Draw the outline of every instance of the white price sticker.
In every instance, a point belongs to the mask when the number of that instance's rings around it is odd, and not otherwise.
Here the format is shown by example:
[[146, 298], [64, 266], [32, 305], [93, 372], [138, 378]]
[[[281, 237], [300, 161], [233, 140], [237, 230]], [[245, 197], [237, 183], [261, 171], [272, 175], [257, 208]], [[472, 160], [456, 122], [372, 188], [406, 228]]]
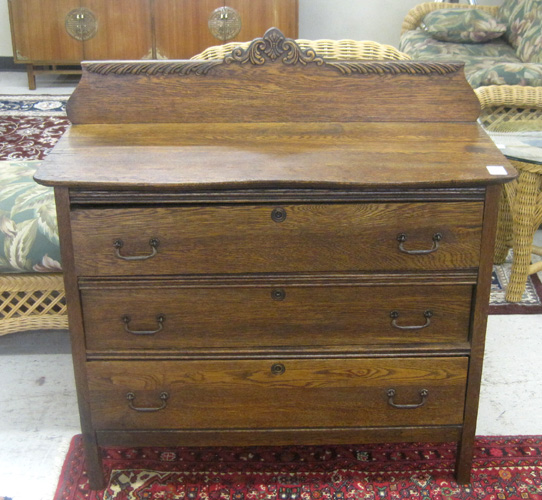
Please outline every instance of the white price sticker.
[[508, 175], [507, 171], [504, 166], [487, 166], [487, 169], [491, 176], [492, 175], [498, 176], [503, 175]]

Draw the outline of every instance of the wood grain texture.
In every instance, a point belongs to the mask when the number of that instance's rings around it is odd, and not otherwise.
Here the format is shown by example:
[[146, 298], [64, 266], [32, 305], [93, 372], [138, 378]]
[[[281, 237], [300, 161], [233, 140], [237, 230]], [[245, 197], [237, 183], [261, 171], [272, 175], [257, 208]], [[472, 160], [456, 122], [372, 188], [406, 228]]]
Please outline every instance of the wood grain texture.
[[[516, 172], [481, 128], [474, 124], [441, 123], [438, 127], [430, 124], [372, 123], [333, 123], [295, 124], [170, 124], [101, 126], [97, 125], [73, 126], [61, 139], [53, 151], [44, 161], [35, 177], [38, 182], [50, 185], [59, 184], [96, 189], [143, 189], [152, 185], [152, 190], [175, 189], [192, 192], [196, 191], [268, 188], [312, 188], [345, 189], [381, 187], [399, 189], [418, 187], [424, 188], [472, 186], [506, 182], [516, 176]], [[509, 174], [501, 176], [491, 176], [486, 165], [503, 165]]]
[[[273, 222], [271, 215], [276, 206], [241, 206], [102, 209], [73, 210], [71, 218], [77, 273], [82, 276], [115, 275], [217, 274], [298, 272], [433, 270], [478, 267], [483, 205], [474, 203], [291, 205], [279, 206], [287, 215], [283, 222]], [[438, 250], [426, 255], [410, 255], [400, 251], [397, 238], [400, 233], [407, 235], [405, 250], [428, 250], [434, 247], [433, 236], [438, 233], [442, 235]], [[159, 241], [156, 256], [145, 260], [129, 261], [117, 257], [113, 242], [122, 240], [121, 256], [144, 256], [153, 253], [148, 241], [155, 238]]]
[[84, 42], [84, 60], [123, 59], [139, 59], [152, 57], [153, 41], [151, 19], [151, 2], [147, 0], [116, 0], [112, 2], [108, 0], [85, 0], [84, 5], [93, 12], [97, 19], [99, 24], [96, 36]]
[[179, 59], [188, 59], [208, 47], [222, 43], [211, 35], [208, 28], [208, 18], [214, 10], [224, 5], [223, 0], [154, 0], [154, 15], [156, 42], [156, 58]]
[[109, 446], [124, 446], [128, 447], [141, 446], [162, 446], [166, 447], [175, 446], [247, 446], [268, 445], [272, 446], [291, 445], [313, 445], [378, 443], [383, 442], [389, 443], [418, 442], [452, 442], [457, 441], [460, 435], [461, 425], [451, 426], [355, 427], [343, 428], [299, 429], [257, 430], [253, 429], [235, 430], [222, 429], [218, 430], [185, 431], [179, 430], [145, 431], [97, 431], [98, 443]]
[[[383, 67], [405, 67], [404, 73], [390, 74], [385, 71], [373, 74], [341, 74], [337, 68], [330, 65], [285, 66], [278, 61], [266, 65], [250, 68], [240, 63], [216, 65], [203, 76], [193, 73], [184, 75], [177, 72], [156, 75], [151, 78], [145, 77], [145, 72], [152, 72], [155, 65], [166, 65], [161, 62], [131, 63], [125, 74], [100, 74], [88, 63], [83, 64], [83, 77], [68, 104], [68, 117], [74, 124], [107, 123], [153, 123], [280, 122], [326, 122], [338, 119], [344, 122], [366, 121], [385, 122], [443, 122], [447, 121], [474, 122], [479, 115], [480, 105], [460, 68], [453, 74], [412, 74], [410, 67], [420, 63], [400, 62], [381, 62]], [[208, 67], [210, 62], [186, 62], [185, 67]], [[306, 93], [306, 88], [311, 88], [310, 97]], [[358, 63], [372, 67], [374, 63]], [[119, 63], [111, 63], [116, 67], [120, 67]], [[100, 92], [92, 91], [99, 86]]]
[[79, 2], [74, 0], [9, 0], [9, 9], [15, 62], [21, 63], [30, 62], [40, 63], [50, 61], [68, 63], [79, 63], [83, 58], [83, 46], [81, 42], [71, 37], [65, 29], [65, 18], [70, 11], [79, 7]]
[[[88, 364], [93, 421], [97, 429], [173, 429], [262, 428], [378, 426], [462, 424], [467, 358], [442, 358], [438, 359], [390, 359], [344, 360], [339, 363], [333, 360], [284, 360], [285, 371], [281, 376], [271, 373], [272, 360], [243, 361], [129, 362], [92, 362]], [[140, 413], [129, 408], [125, 393], [133, 392], [138, 400], [136, 406], [160, 406], [159, 394], [163, 391], [170, 393], [166, 409], [150, 413]], [[420, 401], [419, 391], [424, 388], [430, 391], [426, 404], [418, 409], [401, 410], [389, 406], [386, 392], [390, 387], [397, 390], [396, 404], [414, 404]]]
[[[279, 285], [262, 287], [179, 288], [132, 288], [108, 290], [101, 289], [85, 290], [82, 295], [85, 318], [86, 346], [91, 351], [142, 351], [169, 350], [182, 352], [188, 348], [229, 348], [234, 352], [240, 349], [324, 348], [327, 352], [335, 346], [384, 344], [439, 343], [468, 342], [472, 286], [382, 287], [317, 287], [313, 286], [301, 287], [283, 286]], [[153, 335], [140, 335], [127, 333], [122, 318], [126, 315], [130, 317], [129, 328], [136, 331], [152, 331], [159, 328], [157, 316], [164, 315], [163, 329]], [[402, 326], [424, 326], [427, 321], [424, 314], [428, 309], [433, 313], [428, 327], [402, 331], [392, 325], [391, 311], [399, 311], [397, 325]]]

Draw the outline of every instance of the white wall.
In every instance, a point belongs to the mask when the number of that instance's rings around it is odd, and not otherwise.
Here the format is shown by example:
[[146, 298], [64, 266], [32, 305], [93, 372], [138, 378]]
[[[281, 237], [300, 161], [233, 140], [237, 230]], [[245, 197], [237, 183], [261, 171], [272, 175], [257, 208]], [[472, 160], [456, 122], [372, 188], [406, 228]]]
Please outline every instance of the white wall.
[[[299, 0], [299, 38], [316, 39], [324, 38], [333, 39], [349, 38], [359, 40], [370, 40], [397, 46], [402, 22], [409, 9], [423, 0]], [[13, 56], [10, 32], [7, 0], [0, 0], [0, 56]], [[501, 4], [503, 0], [479, 0], [478, 4], [487, 4], [496, 5]]]

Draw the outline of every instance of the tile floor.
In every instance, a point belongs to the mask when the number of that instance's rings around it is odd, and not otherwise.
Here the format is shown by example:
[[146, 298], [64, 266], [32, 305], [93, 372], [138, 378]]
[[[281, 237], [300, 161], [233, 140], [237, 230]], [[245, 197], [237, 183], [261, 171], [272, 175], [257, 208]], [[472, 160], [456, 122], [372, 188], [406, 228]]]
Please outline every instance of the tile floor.
[[[71, 437], [80, 432], [68, 337], [67, 332], [20, 332], [0, 338], [0, 496], [6, 495], [16, 500], [52, 500], [61, 465]], [[542, 380], [542, 315], [506, 316], [499, 315], [489, 317], [486, 352], [477, 433], [481, 435], [523, 435], [542, 434], [542, 392], [539, 387]], [[28, 91], [25, 72], [0, 72], [0, 94], [69, 94], [78, 80], [73, 77], [46, 75], [38, 76], [37, 91]], [[542, 246], [542, 230], [537, 233], [538, 244]]]

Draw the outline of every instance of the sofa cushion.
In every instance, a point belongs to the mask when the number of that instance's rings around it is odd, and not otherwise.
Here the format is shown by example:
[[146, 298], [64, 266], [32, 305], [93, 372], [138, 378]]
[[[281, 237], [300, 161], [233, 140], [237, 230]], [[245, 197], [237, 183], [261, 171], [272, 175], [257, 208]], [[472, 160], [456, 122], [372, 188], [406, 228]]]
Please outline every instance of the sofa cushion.
[[34, 161], [2, 161], [0, 165], [0, 272], [4, 273], [37, 272], [61, 272], [59, 243], [53, 189], [39, 185], [33, 180], [33, 176], [40, 162]]
[[469, 83], [475, 88], [482, 86], [493, 85], [511, 85], [534, 86], [542, 86], [542, 65], [540, 64], [517, 62], [506, 62], [483, 61], [470, 65], [466, 72]]
[[522, 62], [517, 56], [515, 51], [503, 39], [498, 39], [482, 44], [462, 44], [438, 41], [422, 30], [407, 31], [402, 37], [398, 49], [411, 56], [413, 60], [419, 60], [445, 62], [456, 61], [465, 63], [465, 72], [468, 82], [475, 88], [480, 86], [498, 84], [536, 86], [542, 86], [542, 65]]
[[454, 61], [454, 60], [467, 62], [473, 59], [486, 57], [493, 60], [512, 61], [520, 61], [516, 54], [516, 51], [501, 38], [496, 39], [486, 43], [480, 44], [468, 44], [445, 42], [434, 39], [429, 33], [419, 29], [405, 32], [402, 36], [399, 45], [399, 50], [409, 55], [412, 59], [423, 60]]
[[429, 13], [424, 17], [422, 26], [433, 38], [443, 41], [461, 43], [476, 43], [485, 42], [502, 36], [506, 30], [506, 26], [494, 19], [491, 15], [484, 11], [475, 9], [440, 9]]
[[542, 63], [542, 0], [533, 1], [532, 6], [534, 7], [527, 14], [525, 29], [520, 38], [517, 50], [517, 55], [522, 61], [534, 63]]
[[499, 7], [498, 20], [507, 26], [505, 38], [514, 49], [518, 49], [525, 37], [532, 40], [534, 35], [533, 30], [540, 32], [541, 27], [539, 23], [540, 15], [540, 11], [542, 8], [542, 0], [504, 0], [503, 4]]

